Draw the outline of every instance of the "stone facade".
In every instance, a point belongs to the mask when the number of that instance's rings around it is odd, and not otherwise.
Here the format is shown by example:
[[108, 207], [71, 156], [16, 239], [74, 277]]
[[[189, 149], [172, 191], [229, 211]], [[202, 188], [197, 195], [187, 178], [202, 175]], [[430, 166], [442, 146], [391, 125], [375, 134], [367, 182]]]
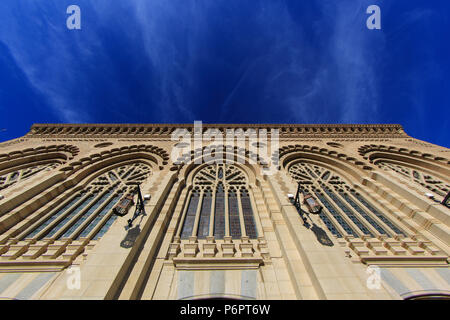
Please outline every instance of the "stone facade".
[[[35, 124], [25, 136], [0, 144], [0, 298], [33, 299], [195, 299], [220, 297], [246, 299], [400, 299], [450, 295], [449, 245], [450, 241], [450, 209], [441, 203], [450, 190], [450, 150], [409, 137], [400, 125], [203, 125], [202, 133], [213, 129], [219, 134], [235, 129], [266, 130], [269, 140], [275, 137], [272, 129], [279, 130], [278, 146], [251, 143], [247, 140], [218, 143], [210, 139], [199, 147], [194, 143], [195, 131], [194, 125], [134, 124]], [[134, 206], [123, 216], [114, 215], [112, 209], [127, 197], [133, 196], [137, 182], [144, 194], [152, 196], [145, 203], [145, 215], [138, 216], [129, 228], [127, 221], [133, 216]], [[303, 202], [299, 211], [287, 195], [296, 193], [299, 181], [302, 188], [323, 209], [317, 214], [310, 213]], [[190, 152], [182, 153], [186, 145], [172, 138], [179, 127], [193, 136]], [[270, 159], [277, 159], [275, 172], [267, 174], [267, 160], [260, 156], [263, 149]], [[207, 152], [214, 160], [204, 160]]]

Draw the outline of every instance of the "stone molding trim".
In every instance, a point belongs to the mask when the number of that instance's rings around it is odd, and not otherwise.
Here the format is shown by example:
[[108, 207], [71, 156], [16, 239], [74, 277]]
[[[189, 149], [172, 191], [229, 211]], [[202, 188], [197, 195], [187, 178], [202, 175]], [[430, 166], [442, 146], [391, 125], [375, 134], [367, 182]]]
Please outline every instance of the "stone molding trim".
[[216, 153], [222, 155], [222, 161], [225, 162], [230, 159], [242, 164], [249, 164], [251, 161], [259, 165], [264, 168], [269, 164], [261, 157], [257, 154], [245, 148], [241, 148], [236, 146], [224, 145], [217, 146], [213, 144], [192, 150], [190, 153], [183, 153], [173, 164], [170, 170], [173, 171], [180, 170], [186, 166], [186, 171], [190, 173], [190, 169], [196, 167], [197, 161], [202, 161], [199, 163], [207, 163], [216, 161]]
[[[370, 138], [403, 138], [408, 137], [401, 125], [397, 124], [286, 124], [201, 124], [204, 132], [210, 128], [217, 128], [220, 132], [224, 134], [226, 129], [238, 129], [238, 128], [259, 130], [266, 129], [270, 135], [270, 129], [280, 129], [280, 137], [285, 138], [305, 136], [328, 138], [335, 137]], [[33, 124], [29, 132], [25, 135], [30, 138], [41, 137], [56, 137], [60, 138], [81, 137], [91, 138], [96, 137], [103, 137], [116, 138], [129, 136], [138, 137], [169, 137], [177, 128], [186, 129], [192, 134], [194, 126], [193, 124]]]
[[378, 153], [386, 153], [399, 154], [420, 159], [434, 161], [441, 164], [450, 164], [450, 160], [439, 156], [433, 155], [429, 153], [422, 153], [422, 152], [401, 147], [389, 146], [381, 145], [377, 145], [371, 144], [373, 145], [365, 145], [358, 148], [358, 153], [362, 156], [367, 160], [371, 161], [371, 162], [377, 158], [376, 155]]
[[77, 156], [80, 151], [78, 147], [70, 145], [63, 144], [61, 145], [55, 145], [43, 146], [35, 148], [29, 148], [22, 150], [18, 150], [7, 153], [0, 154], [0, 165], [3, 169], [5, 163], [9, 164], [18, 159], [25, 157], [40, 157], [44, 154], [51, 153], [67, 153], [67, 159], [70, 160]]
[[0, 148], [8, 147], [8, 146], [21, 143], [24, 142], [25, 142], [29, 139], [19, 138], [17, 138], [15, 139], [3, 142], [0, 143]]
[[[79, 149], [73, 145], [57, 145], [43, 146], [36, 148], [31, 148], [13, 151], [8, 153], [0, 154], [0, 190], [7, 189], [7, 193], [11, 192], [11, 189], [18, 186], [25, 176], [29, 186], [34, 180], [40, 177], [36, 174], [43, 170], [47, 171], [63, 165], [69, 160], [73, 159], [79, 153]], [[14, 181], [8, 182], [8, 176], [15, 176]], [[19, 186], [19, 190], [23, 189], [23, 186]], [[1, 194], [5, 196], [5, 192]]]
[[94, 153], [90, 155], [77, 160], [73, 162], [69, 163], [60, 169], [60, 171], [64, 171], [68, 176], [84, 168], [96, 163], [120, 156], [128, 156], [130, 159], [132, 154], [134, 155], [143, 154], [154, 155], [157, 157], [152, 158], [162, 171], [164, 165], [168, 165], [169, 155], [164, 149], [159, 147], [151, 145], [143, 145], [139, 145], [123, 146], [119, 148], [113, 148], [109, 150], [105, 150], [98, 153]]
[[[374, 168], [366, 163], [340, 152], [337, 150], [330, 150], [326, 148], [321, 148], [317, 146], [301, 145], [298, 144], [294, 145], [290, 145], [279, 148], [279, 155], [280, 170], [282, 166], [284, 169], [288, 163], [294, 158], [298, 158], [302, 154], [316, 155], [321, 158], [325, 158], [333, 161], [337, 161], [337, 163], [341, 163], [347, 167], [352, 167], [362, 171], [358, 173], [350, 171], [354, 176], [361, 176], [361, 172], [368, 171], [372, 171]], [[276, 157], [276, 154], [272, 155]]]

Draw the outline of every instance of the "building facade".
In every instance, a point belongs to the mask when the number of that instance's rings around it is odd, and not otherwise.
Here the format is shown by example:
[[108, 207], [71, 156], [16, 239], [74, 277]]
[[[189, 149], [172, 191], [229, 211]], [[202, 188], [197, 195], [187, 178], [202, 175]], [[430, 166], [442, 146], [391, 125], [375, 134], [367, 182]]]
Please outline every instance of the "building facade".
[[[215, 298], [250, 299], [396, 299], [442, 298], [450, 296], [450, 210], [444, 201], [450, 190], [450, 150], [408, 136], [400, 125], [204, 125], [199, 129], [193, 125], [135, 124], [35, 124], [25, 136], [0, 144], [0, 298], [13, 299], [198, 299]], [[133, 219], [138, 198], [136, 184], [142, 192], [144, 212]], [[114, 213], [117, 206], [127, 209], [122, 216]], [[298, 190], [300, 208], [294, 203]], [[317, 212], [311, 209], [314, 205], [321, 209]]]

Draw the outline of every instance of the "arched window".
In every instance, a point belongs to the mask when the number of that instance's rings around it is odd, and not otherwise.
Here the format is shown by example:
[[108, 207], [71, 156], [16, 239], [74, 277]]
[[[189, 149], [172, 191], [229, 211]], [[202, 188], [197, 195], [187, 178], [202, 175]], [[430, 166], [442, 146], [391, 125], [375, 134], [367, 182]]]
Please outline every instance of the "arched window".
[[360, 192], [354, 189], [341, 177], [336, 173], [324, 167], [312, 163], [296, 161], [288, 169], [289, 174], [295, 181], [300, 182], [303, 190], [316, 197], [321, 203], [323, 208], [319, 215], [321, 219], [332, 234], [339, 238], [344, 236], [363, 237], [376, 237], [379, 235], [384, 235], [390, 237], [397, 235], [405, 236], [404, 232], [388, 219], [384, 212], [375, 206]]
[[27, 179], [35, 175], [40, 172], [49, 171], [59, 166], [60, 162], [48, 162], [50, 163], [36, 164], [29, 167], [21, 168], [15, 168], [8, 170], [4, 170], [2, 174], [0, 171], [0, 190], [5, 189], [19, 182]]
[[180, 234], [181, 239], [187, 239], [193, 235], [202, 240], [208, 236], [214, 236], [215, 239], [222, 239], [226, 236], [230, 236], [234, 239], [239, 239], [245, 235], [252, 239], [256, 239], [258, 235], [254, 218], [251, 196], [248, 189], [248, 183], [244, 172], [234, 165], [222, 164], [212, 164], [206, 166], [196, 173], [193, 180], [193, 185], [184, 209], [182, 228]]
[[379, 168], [385, 171], [390, 172], [395, 172], [399, 174], [404, 178], [427, 189], [435, 195], [438, 199], [444, 198], [450, 190], [450, 182], [442, 179], [423, 170], [416, 168], [411, 167], [398, 163], [391, 162], [385, 161], [378, 161], [377, 164]]
[[37, 174], [50, 171], [64, 163], [78, 154], [79, 150], [76, 146], [62, 144], [64, 145], [53, 145], [41, 146], [37, 148], [30, 148], [22, 150], [16, 150], [6, 154], [0, 154], [0, 190], [4, 190], [19, 183], [37, 175]]
[[150, 174], [150, 168], [147, 164], [136, 162], [134, 163], [125, 165], [111, 169], [98, 176], [85, 187], [71, 195], [62, 203], [49, 212], [43, 215], [40, 219], [25, 230], [16, 238], [23, 239], [33, 239], [37, 240], [46, 239], [61, 240], [65, 239], [80, 240], [85, 239], [96, 240], [104, 235], [116, 218], [112, 213], [113, 206], [124, 196], [135, 191], [134, 183], [139, 183], [145, 180]]

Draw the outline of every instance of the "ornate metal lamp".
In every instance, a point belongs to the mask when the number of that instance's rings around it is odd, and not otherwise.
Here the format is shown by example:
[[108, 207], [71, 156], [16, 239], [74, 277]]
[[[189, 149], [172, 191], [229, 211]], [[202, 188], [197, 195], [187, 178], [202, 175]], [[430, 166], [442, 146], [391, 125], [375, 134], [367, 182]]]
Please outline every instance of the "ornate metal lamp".
[[130, 208], [134, 203], [132, 194], [128, 194], [114, 207], [113, 212], [115, 214], [119, 216], [123, 216], [127, 214]]
[[321, 208], [322, 208], [320, 204], [318, 204], [316, 200], [311, 194], [307, 193], [308, 194], [304, 194], [304, 199], [303, 203], [306, 204], [307, 207], [310, 212], [310, 213], [317, 214], [320, 212]]
[[[123, 198], [113, 209], [113, 213], [120, 216], [123, 216], [127, 214], [130, 208], [134, 203], [133, 198], [133, 194], [129, 194]], [[141, 214], [145, 215], [144, 202], [143, 196], [142, 196], [139, 184], [136, 184], [136, 191], [137, 197], [136, 208], [134, 214], [132, 218], [128, 220], [128, 226], [131, 227], [134, 220]], [[149, 200], [151, 195], [144, 195], [145, 200]]]
[[301, 187], [301, 182], [298, 182], [298, 187], [296, 196], [294, 201], [294, 205], [300, 210], [300, 194], [302, 194], [304, 198], [303, 200], [303, 204], [305, 204], [308, 209], [310, 213], [317, 214], [319, 213], [322, 207], [321, 206], [311, 194], [303, 191]]

